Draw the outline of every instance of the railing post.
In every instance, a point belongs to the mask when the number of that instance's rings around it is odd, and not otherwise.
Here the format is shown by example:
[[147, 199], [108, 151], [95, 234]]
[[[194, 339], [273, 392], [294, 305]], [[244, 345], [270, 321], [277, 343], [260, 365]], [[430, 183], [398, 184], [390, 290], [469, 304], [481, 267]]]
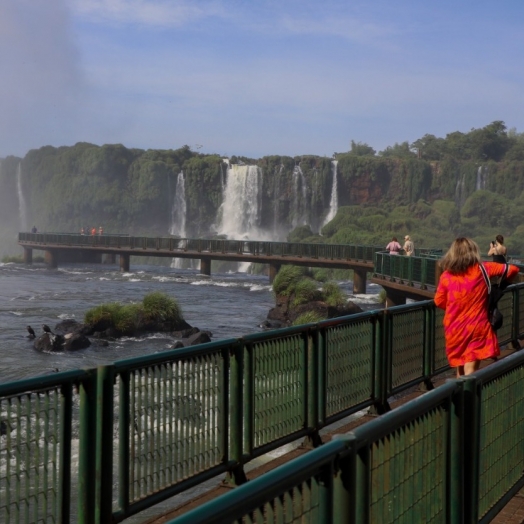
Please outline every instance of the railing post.
[[113, 421], [114, 403], [113, 396], [114, 366], [101, 366], [98, 368], [97, 397], [96, 454], [96, 464], [95, 523], [100, 524], [111, 522], [112, 514], [113, 468]]
[[96, 472], [96, 409], [97, 375], [96, 370], [90, 370], [88, 379], [79, 383], [80, 402], [79, 454], [78, 477], [78, 524], [95, 524], [95, 506], [96, 484], [97, 479]]

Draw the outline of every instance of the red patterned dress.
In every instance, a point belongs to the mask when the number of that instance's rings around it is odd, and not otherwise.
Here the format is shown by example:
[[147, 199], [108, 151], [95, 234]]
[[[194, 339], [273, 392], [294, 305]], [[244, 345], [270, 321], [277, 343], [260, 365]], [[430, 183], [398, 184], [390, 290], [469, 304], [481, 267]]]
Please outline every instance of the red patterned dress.
[[[436, 306], [445, 310], [444, 325], [446, 344], [446, 351], [450, 366], [455, 367], [462, 366], [466, 363], [498, 356], [500, 351], [496, 335], [488, 321], [487, 308], [487, 287], [479, 266], [475, 264], [469, 268], [464, 274], [455, 275], [445, 271], [441, 275], [434, 299]], [[484, 262], [483, 264], [489, 276], [493, 277], [502, 275], [506, 265], [492, 262]], [[509, 265], [507, 278], [511, 279], [519, 270], [518, 266]]]

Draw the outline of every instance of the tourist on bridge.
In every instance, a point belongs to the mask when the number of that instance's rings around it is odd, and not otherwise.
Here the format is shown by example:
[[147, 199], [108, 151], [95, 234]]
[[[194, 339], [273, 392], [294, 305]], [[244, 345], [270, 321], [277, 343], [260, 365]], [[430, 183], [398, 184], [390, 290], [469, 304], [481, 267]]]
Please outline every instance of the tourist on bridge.
[[[473, 240], [462, 237], [456, 239], [440, 262], [443, 272], [440, 277], [434, 300], [437, 307], [445, 310], [443, 323], [446, 343], [446, 352], [450, 366], [456, 368], [457, 376], [470, 374], [478, 370], [481, 360], [497, 357], [500, 353], [497, 337], [490, 323], [488, 315], [488, 298], [487, 285], [480, 267], [481, 263], [489, 277], [502, 276], [507, 265], [490, 262], [481, 262], [479, 247]], [[510, 280], [518, 274], [519, 268], [513, 265], [508, 265], [507, 280]]]
[[103, 235], [103, 229], [101, 225], [98, 230], [98, 234], [101, 235]]
[[37, 229], [35, 225], [34, 225], [31, 230], [31, 233], [35, 234], [37, 233]]
[[91, 230], [91, 236], [95, 236], [97, 231], [96, 228], [97, 227], [93, 227]]
[[399, 254], [402, 247], [399, 243], [396, 237], [393, 237], [391, 241], [387, 244], [386, 249], [391, 255], [397, 255]]
[[414, 244], [409, 235], [405, 235], [405, 242], [403, 248], [405, 255], [410, 256], [414, 255]]

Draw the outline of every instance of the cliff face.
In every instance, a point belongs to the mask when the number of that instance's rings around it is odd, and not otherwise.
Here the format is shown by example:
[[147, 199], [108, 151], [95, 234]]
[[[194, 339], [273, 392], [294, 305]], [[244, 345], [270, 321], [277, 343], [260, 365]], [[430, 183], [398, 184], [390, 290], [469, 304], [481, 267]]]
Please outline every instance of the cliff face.
[[[79, 231], [81, 227], [103, 226], [106, 231], [132, 234], [167, 235], [173, 228], [173, 220], [180, 220], [180, 209], [175, 212], [175, 193], [180, 190], [180, 180], [184, 185], [185, 232], [187, 236], [207, 236], [225, 231], [224, 220], [230, 220], [229, 232], [253, 231], [252, 236], [282, 239], [296, 226], [309, 225], [314, 231], [320, 231], [328, 216], [332, 216], [333, 206], [364, 205], [405, 205], [421, 200], [455, 200], [458, 206], [477, 189], [487, 189], [515, 199], [524, 189], [524, 162], [490, 163], [482, 166], [450, 160], [430, 163], [413, 157], [403, 159], [345, 154], [337, 155], [337, 162], [325, 157], [307, 156], [297, 157], [269, 156], [258, 159], [224, 159], [217, 155], [199, 155], [186, 146], [177, 150], [148, 150], [128, 149], [121, 145], [97, 145], [80, 143], [72, 147], [46, 147], [30, 151], [23, 159], [8, 157], [0, 162], [0, 234], [14, 239], [24, 223], [27, 230], [34, 224], [42, 231]], [[243, 229], [231, 225], [231, 217], [237, 213]], [[229, 208], [225, 209], [226, 194]]]

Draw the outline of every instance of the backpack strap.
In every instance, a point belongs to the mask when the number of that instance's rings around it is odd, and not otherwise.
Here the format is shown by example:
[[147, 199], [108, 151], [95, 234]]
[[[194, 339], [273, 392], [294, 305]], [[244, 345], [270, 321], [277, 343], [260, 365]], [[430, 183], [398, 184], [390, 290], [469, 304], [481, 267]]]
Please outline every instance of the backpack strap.
[[[479, 265], [479, 266], [483, 275], [483, 277], [487, 286], [488, 290], [488, 296], [491, 292], [491, 283], [489, 277], [485, 268], [481, 262]], [[506, 269], [506, 274], [507, 272], [507, 267]]]

